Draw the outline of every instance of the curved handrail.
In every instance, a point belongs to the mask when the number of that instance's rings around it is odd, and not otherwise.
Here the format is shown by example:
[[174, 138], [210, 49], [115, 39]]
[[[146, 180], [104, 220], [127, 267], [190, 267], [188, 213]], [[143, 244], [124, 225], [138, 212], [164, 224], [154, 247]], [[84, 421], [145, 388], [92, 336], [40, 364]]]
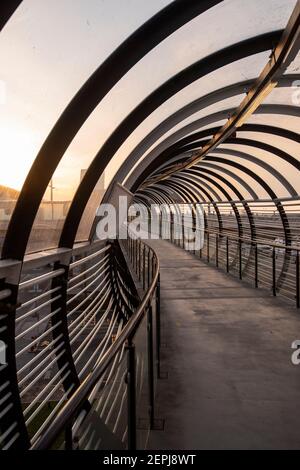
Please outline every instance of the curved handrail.
[[114, 342], [102, 358], [97, 366], [94, 368], [59, 412], [47, 430], [35, 444], [33, 444], [30, 450], [40, 450], [49, 449], [63, 430], [69, 425], [80, 409], [86, 402], [87, 398], [103, 375], [113, 360], [116, 354], [120, 351], [124, 344], [133, 337], [145, 315], [147, 307], [152, 299], [158, 283], [160, 266], [158, 257], [153, 249], [147, 244], [143, 242], [152, 252], [155, 258], [155, 271], [149, 288], [145, 294], [138, 308]]
[[[294, 244], [289, 245], [278, 243], [272, 243], [265, 239], [261, 238], [257, 238], [253, 239], [245, 237], [240, 237], [236, 235], [229, 234], [224, 229], [223, 232], [216, 230], [203, 229], [203, 232], [210, 235], [214, 235], [227, 238], [230, 240], [239, 241], [249, 244], [256, 245], [262, 244], [270, 247], [271, 248], [285, 249], [291, 251], [296, 251], [300, 252], [300, 247]], [[193, 226], [184, 225], [175, 221], [171, 223], [181, 227], [183, 226], [189, 229], [193, 229]], [[161, 219], [164, 221], [170, 222], [170, 219]], [[196, 230], [200, 230], [197, 227]]]

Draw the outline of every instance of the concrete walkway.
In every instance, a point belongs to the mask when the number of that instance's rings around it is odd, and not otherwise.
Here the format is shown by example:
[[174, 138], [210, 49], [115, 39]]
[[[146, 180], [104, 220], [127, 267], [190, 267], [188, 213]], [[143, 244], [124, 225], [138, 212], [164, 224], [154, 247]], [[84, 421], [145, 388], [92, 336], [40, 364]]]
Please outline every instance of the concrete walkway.
[[165, 241], [152, 241], [151, 244], [157, 252], [161, 261], [162, 349], [162, 371], [167, 373], [168, 377], [159, 381], [156, 405], [156, 417], [165, 420], [165, 430], [151, 432], [148, 449], [300, 449], [300, 366], [294, 366], [291, 361], [291, 342], [300, 338], [300, 312], [277, 299], [273, 299], [267, 292], [253, 289]]

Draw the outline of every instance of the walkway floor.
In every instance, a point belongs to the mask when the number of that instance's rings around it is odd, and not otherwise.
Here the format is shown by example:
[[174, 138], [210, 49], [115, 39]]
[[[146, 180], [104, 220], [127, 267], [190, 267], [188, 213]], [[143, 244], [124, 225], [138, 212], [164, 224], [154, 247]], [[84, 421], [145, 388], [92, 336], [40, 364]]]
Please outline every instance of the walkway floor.
[[168, 378], [160, 379], [158, 387], [156, 417], [165, 419], [165, 430], [151, 432], [148, 449], [300, 449], [300, 368], [291, 363], [291, 342], [300, 337], [300, 312], [277, 299], [273, 299], [265, 291], [253, 289], [213, 267], [208, 266], [192, 255], [165, 241], [151, 241], [159, 256], [161, 264], [162, 346], [162, 370], [168, 374]]

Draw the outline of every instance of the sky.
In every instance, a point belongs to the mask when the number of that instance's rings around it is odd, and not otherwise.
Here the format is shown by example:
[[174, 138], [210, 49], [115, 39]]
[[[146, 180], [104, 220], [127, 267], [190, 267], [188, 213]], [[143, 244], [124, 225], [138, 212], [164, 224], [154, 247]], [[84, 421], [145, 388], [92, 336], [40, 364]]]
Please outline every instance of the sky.
[[[82, 84], [107, 56], [132, 32], [151, 16], [170, 2], [164, 0], [69, 0], [24, 0], [0, 35], [0, 55], [1, 61], [0, 84], [0, 184], [20, 189], [31, 165], [43, 142], [63, 110]], [[55, 198], [59, 200], [71, 198], [79, 182], [80, 170], [87, 167], [100, 147], [123, 118], [145, 97], [175, 73], [202, 57], [243, 39], [275, 29], [284, 28], [295, 4], [295, 0], [227, 0], [179, 30], [151, 52], [120, 81], [92, 114], [69, 147], [54, 176]], [[259, 54], [200, 80], [183, 90], [153, 113], [127, 140], [106, 170], [106, 181], [107, 185], [121, 163], [144, 135], [169, 115], [188, 102], [213, 90], [237, 81], [256, 77], [268, 58], [268, 54]], [[276, 90], [273, 102], [281, 101], [286, 102], [291, 99], [285, 92], [280, 93]], [[285, 126], [298, 130], [295, 118], [285, 118]], [[227, 107], [229, 103], [222, 103], [209, 109], [213, 112]], [[289, 145], [281, 141], [279, 145]]]

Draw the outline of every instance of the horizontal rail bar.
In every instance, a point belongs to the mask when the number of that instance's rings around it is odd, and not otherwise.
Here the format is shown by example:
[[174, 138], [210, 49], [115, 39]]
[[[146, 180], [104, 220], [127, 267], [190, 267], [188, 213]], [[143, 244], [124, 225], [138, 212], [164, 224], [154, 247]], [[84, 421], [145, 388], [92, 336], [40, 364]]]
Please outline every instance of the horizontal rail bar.
[[[155, 271], [150, 286], [143, 298], [140, 305], [125, 326], [120, 334], [105, 353], [95, 368], [86, 378], [68, 401], [49, 426], [46, 432], [35, 442], [31, 448], [32, 450], [45, 449], [49, 448], [59, 434], [71, 421], [99, 381], [111, 363], [126, 341], [135, 334], [146, 312], [149, 305], [149, 301], [155, 293], [159, 274], [159, 261], [156, 256]], [[151, 247], [149, 248], [153, 251]]]
[[65, 270], [62, 268], [57, 270], [46, 273], [36, 277], [20, 283], [19, 286], [19, 291], [22, 291], [37, 284], [44, 282], [48, 280], [51, 280], [65, 273]]
[[104, 253], [110, 249], [110, 247], [109, 245], [81, 259], [70, 264], [70, 270], [72, 270], [77, 267]]

